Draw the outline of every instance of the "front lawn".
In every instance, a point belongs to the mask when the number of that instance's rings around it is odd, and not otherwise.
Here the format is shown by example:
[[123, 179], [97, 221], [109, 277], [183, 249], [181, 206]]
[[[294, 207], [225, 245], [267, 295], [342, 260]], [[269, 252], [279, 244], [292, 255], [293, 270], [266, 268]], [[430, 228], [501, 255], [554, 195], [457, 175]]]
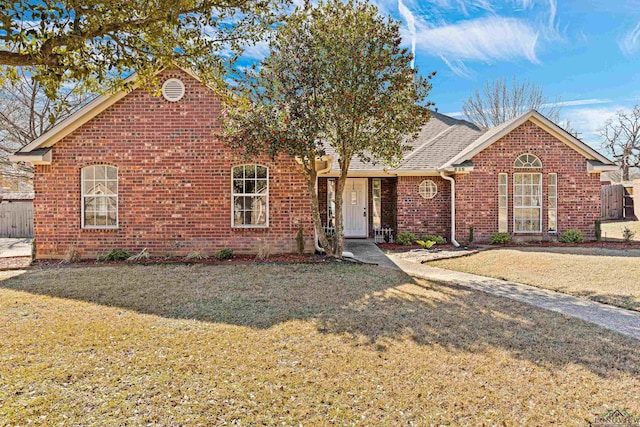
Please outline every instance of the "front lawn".
[[579, 248], [544, 247], [536, 248], [523, 247], [498, 249], [484, 251], [468, 257], [438, 261], [428, 264], [438, 267], [508, 280], [585, 297], [601, 302], [640, 311], [640, 250], [622, 250], [591, 247]]
[[329, 425], [583, 425], [610, 409], [625, 409], [640, 416], [640, 358], [636, 341], [563, 316], [490, 295], [453, 286], [413, 280], [399, 271], [369, 266], [347, 265], [163, 265], [33, 269], [27, 272], [4, 272], [0, 284], [0, 419], [7, 425], [277, 425]]

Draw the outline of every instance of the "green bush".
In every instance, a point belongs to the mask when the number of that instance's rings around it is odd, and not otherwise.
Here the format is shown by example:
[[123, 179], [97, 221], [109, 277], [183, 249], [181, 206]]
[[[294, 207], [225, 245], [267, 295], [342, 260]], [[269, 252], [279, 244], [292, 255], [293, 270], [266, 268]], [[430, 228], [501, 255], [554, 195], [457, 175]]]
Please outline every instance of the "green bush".
[[499, 245], [507, 244], [510, 243], [511, 238], [509, 234], [507, 233], [502, 232], [498, 232], [493, 234], [490, 238], [490, 244]]
[[407, 246], [411, 245], [416, 241], [416, 237], [413, 233], [409, 232], [402, 232], [397, 235], [396, 241], [398, 244]]
[[421, 240], [424, 241], [431, 241], [435, 243], [433, 244], [440, 245], [445, 244], [446, 242], [445, 238], [443, 236], [437, 235], [424, 235]]
[[581, 243], [584, 241], [584, 237], [582, 233], [579, 231], [574, 229], [570, 229], [563, 233], [559, 239], [560, 242], [565, 243]]
[[416, 240], [416, 243], [425, 249], [430, 249], [435, 243], [434, 241], [430, 240], [424, 240], [426, 241], [420, 240]]
[[601, 224], [601, 220], [596, 220], [595, 223], [595, 235], [596, 241], [600, 242], [601, 240], [602, 233]]
[[120, 249], [111, 249], [105, 254], [99, 258], [99, 260], [106, 261], [119, 261], [126, 260], [132, 255], [128, 250]]
[[215, 258], [221, 260], [231, 259], [233, 256], [233, 250], [225, 248], [217, 251], [214, 255]]

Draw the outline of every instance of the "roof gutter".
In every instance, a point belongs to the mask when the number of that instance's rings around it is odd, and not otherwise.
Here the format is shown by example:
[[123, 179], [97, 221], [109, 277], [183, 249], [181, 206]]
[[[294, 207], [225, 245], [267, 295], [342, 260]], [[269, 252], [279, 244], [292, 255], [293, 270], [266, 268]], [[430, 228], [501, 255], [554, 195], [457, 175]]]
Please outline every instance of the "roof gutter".
[[455, 180], [453, 177], [446, 175], [444, 170], [440, 170], [440, 176], [444, 179], [451, 182], [451, 242], [456, 248], [461, 246], [456, 239], [456, 209], [455, 198], [456, 200], [455, 193]]

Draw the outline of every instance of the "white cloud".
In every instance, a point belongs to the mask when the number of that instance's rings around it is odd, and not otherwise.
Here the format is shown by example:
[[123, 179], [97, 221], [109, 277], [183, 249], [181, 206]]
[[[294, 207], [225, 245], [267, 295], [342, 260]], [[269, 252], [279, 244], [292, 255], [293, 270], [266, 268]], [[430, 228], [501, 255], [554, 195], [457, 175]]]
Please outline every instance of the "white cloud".
[[492, 17], [474, 19], [454, 24], [435, 27], [421, 25], [416, 36], [418, 49], [435, 56], [445, 57], [451, 60], [465, 60], [490, 62], [503, 61], [512, 61], [524, 59], [534, 63], [539, 63], [536, 54], [536, 46], [539, 34], [527, 23], [519, 19], [494, 16]]
[[598, 135], [598, 130], [603, 127], [606, 121], [614, 116], [617, 111], [625, 108], [619, 106], [613, 106], [609, 107], [573, 108], [563, 110], [561, 114], [563, 120], [568, 120], [573, 128], [579, 133], [579, 137], [596, 148], [602, 139]]
[[467, 68], [463, 62], [459, 60], [448, 60], [446, 57], [442, 56], [440, 57], [451, 70], [452, 72], [461, 77], [469, 79], [473, 78], [473, 72]]
[[610, 99], [597, 99], [591, 98], [593, 99], [587, 99], [567, 101], [562, 101], [544, 104], [543, 103], [542, 107], [558, 107], [556, 106], [565, 107], [582, 106], [587, 105], [604, 104], [612, 102]]
[[411, 37], [411, 45], [413, 57], [411, 67], [414, 68], [415, 61], [416, 41], [416, 28], [415, 17], [411, 11], [405, 5], [402, 0], [398, 0], [398, 8], [400, 13], [405, 20], [406, 21], [410, 37]]
[[634, 29], [625, 34], [622, 38], [618, 40], [618, 44], [621, 50], [625, 55], [629, 56], [635, 53], [640, 50], [640, 21]]
[[269, 52], [269, 41], [261, 41], [251, 45], [245, 47], [242, 57], [250, 59], [261, 60], [268, 56]]

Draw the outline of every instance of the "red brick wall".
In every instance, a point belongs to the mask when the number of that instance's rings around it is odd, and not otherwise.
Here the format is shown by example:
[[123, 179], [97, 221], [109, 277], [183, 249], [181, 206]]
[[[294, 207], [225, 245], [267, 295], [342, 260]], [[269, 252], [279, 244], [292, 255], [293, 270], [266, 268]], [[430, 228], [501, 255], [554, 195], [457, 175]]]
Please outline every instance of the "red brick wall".
[[[397, 182], [397, 232], [408, 231], [414, 233], [418, 238], [425, 234], [441, 235], [450, 239], [450, 208], [451, 198], [449, 182], [438, 176], [400, 176]], [[419, 193], [419, 184], [424, 180], [433, 180], [439, 190], [433, 199], [424, 199]]]
[[[181, 255], [200, 250], [212, 252], [221, 248], [231, 248], [238, 252], [255, 253], [262, 241], [268, 242], [275, 252], [295, 252], [295, 236], [299, 226], [303, 227], [308, 251], [313, 249], [313, 229], [307, 188], [295, 162], [287, 157], [274, 162], [264, 157], [256, 161], [269, 167], [269, 227], [262, 229], [231, 228], [231, 167], [245, 162], [213, 136], [219, 129], [220, 102], [211, 91], [180, 70], [163, 73], [162, 78], [178, 77], [185, 83], [186, 93], [182, 101], [172, 103], [141, 90], [136, 90], [58, 143], [53, 147], [53, 164], [48, 166], [37, 166], [34, 182], [35, 237], [38, 258], [62, 257], [68, 249], [74, 247], [86, 258], [110, 249], [120, 248], [136, 251], [147, 248], [152, 255]], [[117, 166], [119, 171], [119, 230], [89, 230], [81, 228], [80, 168], [92, 164], [107, 164]]]
[[[587, 239], [594, 238], [595, 221], [600, 215], [600, 192], [601, 187], [598, 174], [587, 174], [586, 158], [532, 122], [527, 122], [496, 142], [473, 158], [474, 171], [469, 174], [456, 174], [456, 216], [457, 238], [461, 243], [467, 240], [469, 226], [473, 226], [476, 241], [487, 241], [491, 235], [498, 230], [498, 173], [508, 173], [509, 203], [509, 232], [513, 233], [513, 178], [515, 158], [524, 153], [532, 153], [539, 157], [543, 165], [543, 169], [521, 171], [542, 172], [543, 201], [542, 224], [543, 233], [529, 234], [535, 238], [554, 239], [568, 229], [577, 229], [583, 232]], [[558, 233], [548, 233], [548, 173], [558, 173]], [[527, 236], [526, 234], [516, 233], [515, 238]]]

